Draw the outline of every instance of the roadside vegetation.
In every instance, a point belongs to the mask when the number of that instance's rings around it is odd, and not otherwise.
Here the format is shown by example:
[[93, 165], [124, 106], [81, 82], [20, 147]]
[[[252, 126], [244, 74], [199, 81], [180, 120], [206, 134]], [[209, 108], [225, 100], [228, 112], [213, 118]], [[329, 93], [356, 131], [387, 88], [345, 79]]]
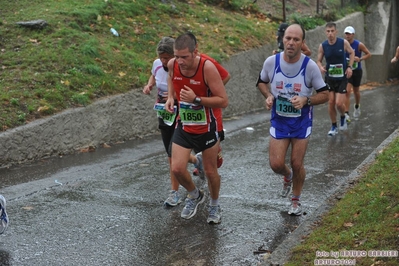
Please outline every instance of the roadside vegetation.
[[[398, 249], [399, 245], [399, 185], [398, 181], [399, 163], [399, 139], [395, 139], [387, 148], [377, 155], [375, 162], [367, 169], [354, 187], [345, 194], [323, 218], [309, 236], [298, 246], [294, 249], [293, 254], [287, 266], [293, 266], [314, 265], [314, 259], [343, 259], [350, 260], [356, 264], [340, 264], [344, 265], [359, 265], [363, 266], [378, 265], [390, 266], [399, 265]], [[387, 254], [377, 253], [372, 251], [396, 251], [396, 256]], [[342, 256], [335, 257], [331, 251], [338, 252]], [[344, 251], [358, 251], [358, 253], [349, 253]], [[359, 253], [363, 250], [367, 253]]]
[[[197, 35], [201, 51], [209, 54], [219, 61], [227, 60], [233, 54], [258, 47], [271, 42], [275, 42], [275, 32], [282, 18], [281, 14], [282, 8], [280, 0], [266, 1], [273, 4], [274, 9], [267, 12], [261, 11], [257, 3], [252, 0], [179, 0], [71, 0], [67, 1], [51, 0], [44, 1], [20, 0], [16, 1], [5, 1], [1, 4], [0, 33], [0, 131], [4, 131], [30, 122], [41, 117], [54, 114], [71, 107], [85, 106], [100, 98], [133, 90], [140, 90], [148, 79], [152, 62], [156, 58], [155, 47], [162, 36], [176, 36], [189, 30]], [[301, 16], [287, 0], [287, 12], [290, 16], [290, 21], [300, 22], [308, 29], [324, 23], [322, 16]], [[48, 24], [44, 29], [32, 29], [19, 26], [17, 22], [44, 19]], [[345, 16], [339, 6], [341, 0], [329, 0], [330, 9], [323, 16]], [[118, 32], [119, 37], [113, 35], [110, 30], [112, 27]], [[300, 0], [303, 7], [309, 5], [308, 0]], [[355, 10], [348, 4], [346, 14]], [[357, 11], [362, 9], [356, 5]]]

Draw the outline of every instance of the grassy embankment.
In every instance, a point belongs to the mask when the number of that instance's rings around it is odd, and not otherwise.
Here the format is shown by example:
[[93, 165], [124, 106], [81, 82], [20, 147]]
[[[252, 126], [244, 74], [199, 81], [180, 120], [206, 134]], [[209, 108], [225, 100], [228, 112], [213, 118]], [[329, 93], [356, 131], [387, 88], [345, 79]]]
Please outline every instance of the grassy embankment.
[[[253, 0], [189, 0], [183, 1], [155, 0], [83, 0], [72, 0], [68, 1], [52, 0], [45, 1], [20, 0], [16, 1], [3, 1], [1, 5], [0, 32], [0, 132], [28, 123], [37, 118], [57, 113], [68, 108], [87, 105], [100, 98], [133, 90], [140, 90], [149, 77], [152, 62], [156, 57], [155, 49], [160, 38], [164, 36], [175, 37], [184, 32], [191, 31], [198, 36], [200, 50], [221, 61], [236, 53], [254, 48], [275, 41], [276, 28], [281, 21], [282, 5], [281, 0], [271, 0], [267, 2], [273, 6], [272, 10], [261, 12], [257, 4], [253, 4]], [[302, 17], [288, 1], [287, 12], [290, 19], [301, 23], [308, 29], [324, 23], [322, 19], [316, 16]], [[338, 9], [341, 0], [328, 0], [330, 8], [324, 15], [329, 18], [338, 17], [351, 12]], [[16, 22], [43, 19], [49, 24], [43, 29], [29, 29], [18, 26]], [[121, 36], [116, 37], [110, 33], [110, 28], [115, 28]], [[309, 5], [308, 0], [301, 0], [302, 5]]]
[[[292, 258], [286, 265], [293, 266], [314, 265], [315, 259], [334, 259], [334, 258], [351, 260], [358, 265], [366, 266], [375, 265], [399, 265], [398, 249], [399, 245], [399, 184], [398, 180], [399, 164], [399, 139], [397, 139], [377, 155], [374, 163], [368, 167], [357, 182], [333, 208], [325, 215], [312, 232], [301, 244], [294, 249]], [[391, 255], [397, 255], [391, 258], [388, 254], [372, 253], [374, 251], [395, 251]], [[357, 251], [358, 253], [345, 253], [345, 251]], [[343, 255], [336, 258], [336, 254]], [[363, 251], [367, 253], [359, 253]]]

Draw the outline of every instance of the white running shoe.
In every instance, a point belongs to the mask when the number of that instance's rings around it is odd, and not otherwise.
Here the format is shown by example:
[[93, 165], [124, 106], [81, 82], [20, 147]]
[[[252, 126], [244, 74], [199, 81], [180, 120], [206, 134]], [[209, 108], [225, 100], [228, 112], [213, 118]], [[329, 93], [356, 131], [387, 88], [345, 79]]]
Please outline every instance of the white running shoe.
[[203, 203], [205, 199], [205, 195], [203, 191], [201, 190], [199, 190], [199, 197], [196, 199], [191, 198], [190, 194], [188, 194], [186, 200], [185, 199], [186, 204], [181, 213], [181, 218], [188, 219], [190, 219], [196, 214], [198, 205], [199, 205]]
[[358, 108], [355, 108], [354, 106], [354, 113], [353, 114], [354, 118], [358, 118], [360, 115], [361, 113], [360, 106], [359, 104]]
[[221, 222], [221, 210], [220, 206], [209, 206], [209, 215], [207, 219], [207, 223], [210, 224], [220, 224]]
[[340, 124], [339, 130], [343, 130], [343, 131], [348, 129], [347, 124], [346, 117], [344, 120], [343, 118], [343, 122], [342, 120]]
[[168, 198], [165, 200], [164, 205], [167, 206], [172, 207], [176, 206], [182, 202], [182, 200], [180, 196], [178, 191], [172, 190], [171, 190]]
[[338, 134], [338, 130], [336, 126], [332, 126], [329, 132], [328, 133], [329, 136], [336, 136], [334, 135]]
[[291, 200], [291, 204], [290, 208], [288, 212], [289, 215], [300, 215], [302, 214], [302, 210], [300, 201], [298, 200]]
[[345, 118], [347, 123], [350, 123], [351, 122], [350, 115], [347, 113], [345, 113]]

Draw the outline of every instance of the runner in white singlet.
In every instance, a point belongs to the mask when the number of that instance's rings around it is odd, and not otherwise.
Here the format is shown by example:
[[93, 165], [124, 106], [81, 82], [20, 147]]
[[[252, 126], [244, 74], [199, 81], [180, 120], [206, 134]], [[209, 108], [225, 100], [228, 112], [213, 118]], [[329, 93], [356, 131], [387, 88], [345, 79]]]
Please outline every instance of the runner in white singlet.
[[[266, 108], [272, 111], [271, 118], [269, 153], [269, 159], [272, 170], [284, 178], [281, 196], [286, 197], [289, 193], [292, 185], [292, 192], [291, 204], [288, 214], [301, 215], [302, 211], [300, 197], [305, 178], [304, 159], [312, 127], [313, 111], [313, 105], [321, 104], [328, 101], [328, 89], [315, 62], [301, 53], [301, 48], [304, 43], [305, 32], [300, 25], [294, 24], [287, 28], [284, 35], [284, 52], [268, 57], [265, 61], [257, 83], [259, 89], [266, 99]], [[290, 145], [291, 149], [290, 167], [284, 162]]]

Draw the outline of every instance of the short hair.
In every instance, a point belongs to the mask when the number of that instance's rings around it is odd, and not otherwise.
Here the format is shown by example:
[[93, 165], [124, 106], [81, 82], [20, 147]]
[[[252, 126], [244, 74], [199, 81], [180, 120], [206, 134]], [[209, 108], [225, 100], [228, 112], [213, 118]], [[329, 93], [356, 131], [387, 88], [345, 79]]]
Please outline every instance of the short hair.
[[197, 44], [197, 40], [195, 36], [192, 32], [187, 32], [186, 34], [192, 38], [194, 40], [195, 44]]
[[186, 32], [188, 33], [185, 33], [176, 38], [174, 45], [174, 49], [179, 50], [183, 50], [187, 48], [188, 48], [189, 52], [193, 53], [196, 47], [196, 39], [194, 35], [190, 32]]
[[[299, 26], [302, 31], [303, 37], [302, 35], [302, 40], [305, 40], [305, 30], [303, 26], [299, 24], [291, 24], [290, 26], [296, 25]], [[288, 25], [287, 29], [289, 27]], [[285, 32], [284, 33], [285, 35]]]
[[326, 25], [326, 28], [332, 28], [330, 27], [336, 28], [336, 23], [332, 22], [328, 22]]
[[173, 56], [174, 54], [173, 46], [175, 41], [173, 38], [169, 37], [163, 37], [159, 42], [157, 47], [157, 51], [158, 55], [164, 54], [165, 53]]

